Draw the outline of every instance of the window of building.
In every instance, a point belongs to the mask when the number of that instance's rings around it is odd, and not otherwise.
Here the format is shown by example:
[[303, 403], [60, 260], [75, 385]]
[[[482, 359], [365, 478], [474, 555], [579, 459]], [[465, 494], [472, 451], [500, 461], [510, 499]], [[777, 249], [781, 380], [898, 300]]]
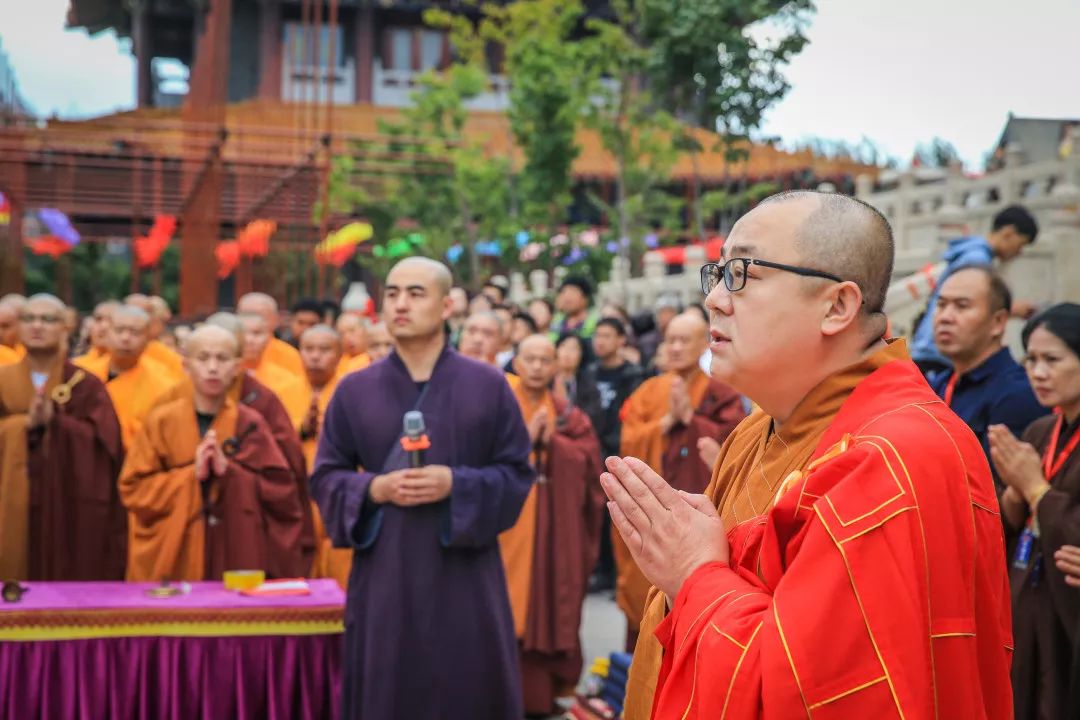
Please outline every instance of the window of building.
[[412, 53], [413, 33], [410, 28], [394, 28], [389, 31], [391, 38], [390, 44], [391, 54], [390, 69], [404, 71], [412, 71]]

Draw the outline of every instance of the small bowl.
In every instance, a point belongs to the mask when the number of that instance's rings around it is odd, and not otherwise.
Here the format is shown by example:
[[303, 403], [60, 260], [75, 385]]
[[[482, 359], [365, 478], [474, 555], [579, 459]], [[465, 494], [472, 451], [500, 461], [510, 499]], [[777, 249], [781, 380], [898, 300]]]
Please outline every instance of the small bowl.
[[265, 572], [262, 570], [231, 570], [224, 572], [223, 577], [225, 589], [235, 591], [253, 590], [261, 585], [265, 582]]

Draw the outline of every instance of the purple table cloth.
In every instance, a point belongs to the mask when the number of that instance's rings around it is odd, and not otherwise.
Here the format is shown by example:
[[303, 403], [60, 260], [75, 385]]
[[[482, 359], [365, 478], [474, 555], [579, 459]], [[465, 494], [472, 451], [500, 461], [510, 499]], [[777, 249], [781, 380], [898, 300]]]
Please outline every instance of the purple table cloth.
[[312, 595], [254, 599], [225, 591], [219, 583], [193, 583], [190, 594], [162, 600], [145, 596], [146, 584], [102, 583], [33, 583], [20, 604], [0, 603], [0, 716], [3, 720], [133, 718], [145, 719], [234, 718], [336, 718], [340, 688], [344, 595], [333, 580], [313, 580]]

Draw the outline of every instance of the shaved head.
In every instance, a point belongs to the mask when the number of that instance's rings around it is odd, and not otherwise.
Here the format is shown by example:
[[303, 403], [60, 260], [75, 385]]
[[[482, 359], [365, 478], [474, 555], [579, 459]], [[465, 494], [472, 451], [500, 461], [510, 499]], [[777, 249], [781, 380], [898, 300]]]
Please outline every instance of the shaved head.
[[438, 261], [424, 257], [416, 256], [407, 258], [397, 263], [388, 274], [388, 283], [391, 276], [398, 270], [407, 270], [420, 269], [428, 273], [433, 287], [443, 296], [449, 295], [453, 282], [452, 274], [446, 265]]
[[134, 293], [124, 297], [124, 304], [127, 305], [137, 307], [143, 310], [149, 315], [152, 311], [150, 299], [147, 295], [140, 293]]
[[235, 357], [239, 355], [240, 347], [235, 334], [227, 329], [216, 324], [212, 324], [208, 322], [193, 330], [185, 341], [185, 351], [188, 356], [195, 356], [201, 349], [212, 348], [228, 348], [229, 352]]
[[258, 365], [266, 348], [272, 337], [272, 331], [271, 326], [264, 315], [252, 312], [238, 314], [244, 333], [243, 358], [249, 367], [254, 368]]
[[335, 327], [340, 336], [344, 352], [350, 357], [366, 352], [368, 344], [367, 331], [368, 324], [365, 318], [352, 312], [345, 312], [337, 320]]
[[259, 292], [252, 292], [242, 296], [237, 303], [237, 313], [242, 315], [249, 314], [257, 314], [262, 316], [266, 321], [272, 333], [279, 325], [279, 311], [277, 301], [270, 295]]
[[112, 313], [112, 319], [114, 323], [121, 320], [130, 320], [137, 321], [145, 325], [150, 322], [150, 315], [139, 307], [124, 304], [114, 309]]
[[668, 370], [679, 373], [688, 373], [698, 367], [700, 359], [708, 347], [709, 337], [709, 327], [699, 312], [692, 310], [675, 316], [668, 324], [664, 335], [667, 351], [666, 361]]
[[43, 293], [31, 296], [22, 307], [19, 327], [19, 337], [27, 352], [33, 355], [54, 356], [64, 344], [66, 329], [63, 321], [66, 305], [53, 295]]
[[4, 307], [14, 308], [18, 312], [25, 304], [27, 300], [25, 296], [16, 293], [12, 293], [0, 297], [0, 308], [6, 308]]
[[113, 310], [110, 319], [108, 345], [113, 365], [121, 369], [128, 369], [138, 361], [149, 340], [150, 316], [140, 308], [129, 305], [123, 305]]
[[26, 301], [25, 306], [28, 310], [32, 307], [39, 307], [60, 312], [66, 311], [67, 307], [58, 297], [47, 293], [39, 293], [29, 297]]
[[826, 271], [857, 284], [862, 292], [866, 312], [872, 314], [881, 313], [892, 274], [895, 250], [892, 230], [886, 218], [876, 209], [863, 201], [841, 194], [803, 190], [796, 190], [778, 194], [765, 199], [761, 204], [796, 203], [805, 206], [806, 211], [796, 235], [796, 249], [805, 265]]
[[524, 387], [531, 392], [540, 393], [548, 389], [558, 369], [556, 358], [556, 345], [544, 334], [535, 334], [527, 337], [520, 342], [513, 363], [516, 371]]
[[148, 300], [152, 316], [157, 319], [167, 322], [172, 316], [171, 310], [167, 302], [161, 296], [151, 296]]
[[236, 339], [238, 348], [243, 347], [244, 329], [242, 321], [238, 316], [232, 313], [224, 312], [218, 312], [211, 315], [206, 319], [205, 324], [222, 328], [231, 333]]
[[386, 357], [390, 353], [393, 348], [393, 340], [385, 323], [380, 322], [371, 326], [368, 331], [368, 353], [370, 358], [373, 363]]
[[0, 345], [13, 347], [19, 342], [19, 316], [25, 304], [25, 297], [12, 294], [0, 299]]
[[92, 346], [100, 351], [107, 351], [109, 324], [112, 312], [121, 306], [121, 302], [114, 300], [109, 300], [98, 303], [94, 309], [90, 329], [90, 341]]
[[340, 337], [337, 331], [328, 325], [323, 324], [319, 324], [306, 329], [300, 338], [300, 342], [303, 342], [304, 338], [326, 337], [330, 338], [337, 342], [340, 342]]
[[185, 341], [184, 367], [192, 381], [197, 409], [201, 406], [212, 405], [220, 401], [234, 381], [238, 371], [240, 346], [234, 333], [227, 329], [215, 324], [205, 323], [192, 331]]
[[305, 330], [299, 340], [299, 352], [309, 383], [313, 388], [320, 389], [328, 384], [336, 373], [342, 353], [341, 341], [337, 332], [328, 325], [318, 324]]

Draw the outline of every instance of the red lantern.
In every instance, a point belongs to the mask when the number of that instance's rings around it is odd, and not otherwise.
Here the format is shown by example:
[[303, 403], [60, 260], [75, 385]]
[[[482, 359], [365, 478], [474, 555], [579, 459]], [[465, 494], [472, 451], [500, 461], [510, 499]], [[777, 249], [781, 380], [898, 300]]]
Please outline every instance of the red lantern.
[[239, 243], [236, 240], [219, 242], [215, 249], [215, 254], [218, 264], [217, 275], [219, 279], [225, 279], [234, 271], [240, 262], [241, 252]]
[[59, 238], [51, 235], [47, 235], [26, 242], [26, 244], [34, 255], [47, 255], [55, 259], [71, 250], [73, 246]]
[[138, 267], [144, 269], [156, 266], [165, 250], [168, 246], [175, 232], [177, 225], [176, 217], [169, 215], [158, 215], [146, 236], [139, 237], [134, 240], [133, 249]]
[[251, 222], [239, 233], [237, 240], [239, 244], [240, 252], [244, 257], [265, 257], [268, 253], [270, 236], [277, 230], [277, 222], [259, 219]]

